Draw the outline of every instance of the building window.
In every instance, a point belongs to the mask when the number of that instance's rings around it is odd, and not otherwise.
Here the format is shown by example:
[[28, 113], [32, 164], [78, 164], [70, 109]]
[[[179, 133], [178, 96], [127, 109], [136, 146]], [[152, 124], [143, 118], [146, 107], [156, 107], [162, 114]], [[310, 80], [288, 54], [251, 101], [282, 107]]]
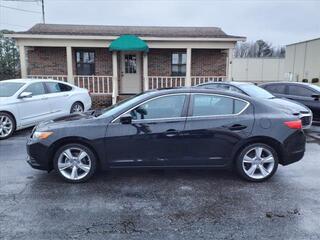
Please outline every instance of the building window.
[[125, 58], [125, 72], [126, 74], [135, 73], [137, 72], [137, 62], [136, 55], [130, 55], [132, 54], [127, 55], [126, 53]]
[[95, 53], [94, 51], [82, 50], [77, 50], [76, 53], [76, 69], [77, 75], [94, 75], [95, 73]]
[[172, 53], [171, 71], [172, 76], [186, 76], [186, 53]]

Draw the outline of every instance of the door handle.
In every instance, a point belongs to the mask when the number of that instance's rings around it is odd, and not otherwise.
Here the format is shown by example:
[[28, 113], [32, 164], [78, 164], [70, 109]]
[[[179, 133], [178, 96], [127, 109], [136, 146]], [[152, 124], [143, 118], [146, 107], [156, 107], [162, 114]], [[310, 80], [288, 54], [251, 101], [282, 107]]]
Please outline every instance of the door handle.
[[173, 137], [178, 135], [178, 131], [174, 129], [170, 129], [168, 130], [167, 130], [165, 134], [167, 138], [168, 137]]
[[228, 127], [229, 130], [234, 131], [238, 131], [243, 130], [247, 128], [247, 126], [239, 124], [235, 124], [233, 125]]

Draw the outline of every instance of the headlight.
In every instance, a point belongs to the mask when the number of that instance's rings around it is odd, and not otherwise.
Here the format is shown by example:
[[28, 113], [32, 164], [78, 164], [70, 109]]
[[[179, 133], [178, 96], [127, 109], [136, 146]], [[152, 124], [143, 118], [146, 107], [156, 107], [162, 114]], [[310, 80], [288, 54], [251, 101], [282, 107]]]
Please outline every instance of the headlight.
[[32, 138], [35, 139], [46, 139], [54, 133], [52, 132], [45, 132], [35, 131], [33, 134]]

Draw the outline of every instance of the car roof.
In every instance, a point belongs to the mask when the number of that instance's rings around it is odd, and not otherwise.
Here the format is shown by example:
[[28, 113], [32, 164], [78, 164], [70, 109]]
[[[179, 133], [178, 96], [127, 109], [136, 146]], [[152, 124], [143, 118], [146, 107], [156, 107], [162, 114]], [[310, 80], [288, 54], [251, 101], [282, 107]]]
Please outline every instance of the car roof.
[[298, 82], [282, 81], [278, 82], [273, 82], [263, 83], [259, 85], [263, 85], [278, 84], [292, 84], [297, 85], [308, 86], [312, 85], [310, 83]]
[[237, 86], [245, 85], [250, 84], [250, 85], [254, 83], [250, 82], [245, 82], [235, 81], [231, 81], [215, 82], [211, 81], [209, 82], [203, 83], [196, 86], [203, 86], [213, 84], [227, 84]]
[[57, 80], [51, 79], [9, 79], [7, 80], [3, 80], [0, 82], [6, 82], [21, 83], [28, 83], [32, 82], [33, 83], [46, 81], [47, 82], [58, 82], [65, 83], [65, 82]]
[[169, 94], [180, 93], [205, 93], [212, 94], [223, 95], [238, 98], [249, 101], [253, 99], [250, 97], [240, 93], [234, 92], [229, 92], [222, 90], [211, 89], [205, 88], [184, 87], [183, 87], [179, 88], [159, 89], [147, 91], [146, 93], [150, 93], [148, 94], [153, 97], [154, 96]]

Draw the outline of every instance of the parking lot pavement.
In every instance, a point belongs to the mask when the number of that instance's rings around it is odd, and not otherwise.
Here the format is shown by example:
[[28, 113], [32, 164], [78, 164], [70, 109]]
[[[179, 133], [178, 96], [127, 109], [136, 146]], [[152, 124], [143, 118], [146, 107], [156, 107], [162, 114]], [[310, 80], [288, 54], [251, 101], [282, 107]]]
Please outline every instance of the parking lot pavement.
[[28, 130], [20, 132], [10, 139], [0, 142], [0, 239], [159, 239], [304, 239], [320, 239], [320, 141], [312, 137], [308, 138], [307, 150], [303, 160], [295, 164], [285, 167], [280, 166], [275, 176], [267, 182], [255, 184], [242, 181], [229, 171], [195, 170], [120, 170], [100, 173], [88, 183], [75, 185], [64, 183], [54, 172], [48, 173], [31, 169], [26, 162], [25, 138], [29, 134]]

